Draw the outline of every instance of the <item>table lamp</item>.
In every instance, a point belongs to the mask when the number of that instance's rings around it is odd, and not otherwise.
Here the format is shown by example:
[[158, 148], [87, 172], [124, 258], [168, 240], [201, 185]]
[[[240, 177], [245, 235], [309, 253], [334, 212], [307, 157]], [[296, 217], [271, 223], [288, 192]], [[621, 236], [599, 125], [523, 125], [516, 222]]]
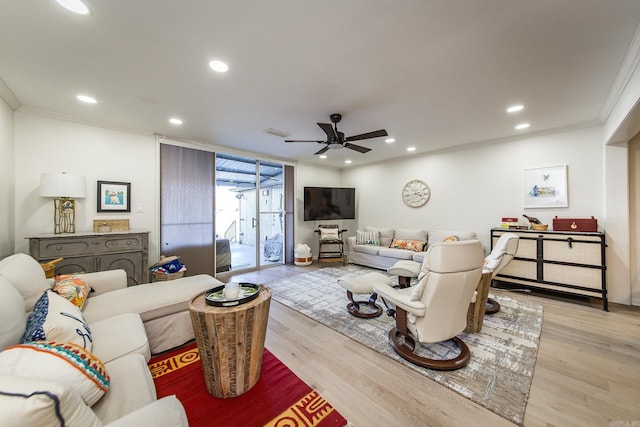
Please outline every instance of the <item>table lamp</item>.
[[54, 198], [54, 234], [75, 233], [75, 198], [84, 198], [86, 194], [86, 185], [84, 176], [63, 173], [42, 173], [40, 184], [40, 196]]

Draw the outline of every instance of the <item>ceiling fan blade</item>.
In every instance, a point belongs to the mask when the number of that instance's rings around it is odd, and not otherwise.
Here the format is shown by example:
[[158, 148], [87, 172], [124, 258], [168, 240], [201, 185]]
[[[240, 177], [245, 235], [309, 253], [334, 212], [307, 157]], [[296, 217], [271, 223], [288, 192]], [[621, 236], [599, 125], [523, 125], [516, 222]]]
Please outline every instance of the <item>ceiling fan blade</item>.
[[317, 123], [327, 135], [329, 139], [333, 138], [338, 139], [338, 136], [334, 128], [331, 124], [325, 123]]
[[322, 154], [325, 153], [328, 149], [329, 151], [329, 146], [328, 145], [326, 146], [320, 150], [313, 154], [316, 155]]
[[348, 148], [357, 151], [361, 153], [366, 153], [372, 150], [372, 149], [349, 143], [345, 143], [343, 147]]
[[380, 137], [384, 136], [388, 136], [388, 134], [386, 130], [383, 129], [375, 131], [366, 133], [345, 138], [345, 141], [353, 141], [367, 139]]
[[290, 143], [291, 142], [310, 142], [323, 143], [326, 141], [310, 140], [285, 140], [284, 142]]

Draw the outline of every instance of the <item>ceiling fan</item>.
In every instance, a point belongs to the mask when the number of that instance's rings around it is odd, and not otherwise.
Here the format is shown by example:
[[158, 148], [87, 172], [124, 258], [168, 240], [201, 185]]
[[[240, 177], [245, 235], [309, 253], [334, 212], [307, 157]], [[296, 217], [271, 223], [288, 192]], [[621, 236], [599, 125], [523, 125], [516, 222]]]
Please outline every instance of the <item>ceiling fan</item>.
[[326, 144], [327, 145], [314, 154], [315, 155], [323, 154], [330, 149], [348, 148], [362, 153], [366, 153], [372, 149], [350, 143], [354, 141], [375, 138], [389, 135], [384, 129], [348, 137], [345, 137], [343, 132], [339, 132], [337, 129], [337, 125], [341, 120], [341, 114], [335, 113], [329, 116], [333, 126], [328, 123], [317, 123], [320, 128], [327, 134], [327, 141], [309, 140], [285, 140], [285, 142], [313, 142]]

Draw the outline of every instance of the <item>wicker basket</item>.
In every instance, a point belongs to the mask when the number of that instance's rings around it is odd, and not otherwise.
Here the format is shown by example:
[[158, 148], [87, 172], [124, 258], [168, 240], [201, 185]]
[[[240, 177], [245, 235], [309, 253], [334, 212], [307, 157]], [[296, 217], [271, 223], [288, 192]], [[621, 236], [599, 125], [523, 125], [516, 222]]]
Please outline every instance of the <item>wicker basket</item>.
[[178, 271], [180, 272], [165, 274], [166, 273], [153, 272], [153, 275], [154, 281], [164, 281], [177, 279], [183, 277], [184, 273], [183, 271]]

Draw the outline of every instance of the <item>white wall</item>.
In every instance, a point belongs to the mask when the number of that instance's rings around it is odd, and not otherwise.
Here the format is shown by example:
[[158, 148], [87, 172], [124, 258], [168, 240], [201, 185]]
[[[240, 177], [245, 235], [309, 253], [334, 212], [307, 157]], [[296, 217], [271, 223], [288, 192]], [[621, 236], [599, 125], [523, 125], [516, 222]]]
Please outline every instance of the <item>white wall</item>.
[[[518, 217], [527, 223], [522, 214], [534, 216], [551, 226], [554, 215], [578, 217], [593, 216], [602, 220], [603, 177], [601, 137], [599, 127], [582, 130], [423, 156], [417, 156], [412, 159], [350, 169], [343, 172], [343, 184], [356, 187], [359, 193], [358, 227], [367, 225], [452, 230], [474, 230], [485, 246], [489, 248], [490, 228], [499, 226], [502, 217]], [[569, 208], [524, 209], [524, 169], [565, 164], [568, 170]], [[429, 185], [432, 194], [429, 202], [421, 208], [409, 208], [402, 202], [401, 193], [404, 183], [413, 179], [421, 179]]]
[[0, 151], [2, 154], [0, 160], [0, 259], [15, 252], [14, 251], [15, 239], [13, 224], [14, 224], [14, 162], [14, 115], [13, 111], [0, 96]]
[[[157, 157], [155, 136], [128, 133], [17, 112], [15, 116], [15, 184], [16, 192], [15, 251], [28, 253], [27, 237], [53, 232], [53, 200], [39, 197], [40, 176], [42, 172], [67, 172], [86, 176], [87, 198], [76, 200], [76, 231], [92, 231], [94, 219], [129, 219], [131, 229], [152, 231], [150, 238], [150, 254], [157, 253], [158, 238], [156, 220], [157, 190], [156, 181]], [[97, 213], [96, 189], [98, 180], [126, 182], [131, 182], [131, 213]], [[138, 202], [144, 205], [144, 213], [133, 213]]]

